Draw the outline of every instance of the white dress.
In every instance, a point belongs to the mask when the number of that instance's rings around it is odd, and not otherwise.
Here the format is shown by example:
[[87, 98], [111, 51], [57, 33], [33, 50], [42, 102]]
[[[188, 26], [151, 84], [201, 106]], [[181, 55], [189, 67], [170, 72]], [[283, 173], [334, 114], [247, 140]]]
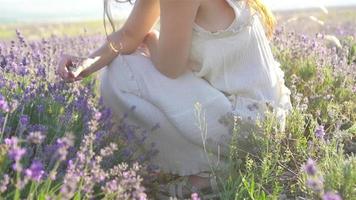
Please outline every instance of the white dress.
[[[259, 16], [250, 12], [244, 1], [225, 0], [234, 8], [236, 17], [234, 21], [227, 29], [212, 33], [195, 24], [194, 25], [189, 64], [192, 70], [175, 79], [170, 79], [159, 72], [145, 54], [139, 51], [129, 55], [120, 55], [109, 65], [101, 70], [100, 89], [105, 104], [119, 117], [133, 106], [137, 107], [129, 116], [129, 121], [142, 127], [150, 128], [159, 122], [160, 128], [151, 133], [146, 140], [145, 146], [149, 147], [150, 142], [154, 142], [159, 152], [152, 161], [158, 165], [162, 171], [183, 176], [210, 170], [213, 163], [219, 161], [222, 167], [226, 164], [221, 160], [220, 155], [228, 153], [228, 148], [231, 137], [231, 126], [227, 126], [224, 122], [232, 114], [240, 116], [242, 120], [240, 124], [240, 135], [247, 134], [254, 129], [256, 120], [262, 119], [267, 108], [266, 102], [273, 106], [273, 111], [279, 119], [283, 130], [286, 116], [292, 108], [290, 100], [290, 91], [284, 84], [284, 72], [280, 69], [280, 65], [274, 59]], [[207, 130], [203, 135], [198, 125], [196, 104], [198, 101], [201, 106]], [[210, 153], [206, 153], [204, 146]]]

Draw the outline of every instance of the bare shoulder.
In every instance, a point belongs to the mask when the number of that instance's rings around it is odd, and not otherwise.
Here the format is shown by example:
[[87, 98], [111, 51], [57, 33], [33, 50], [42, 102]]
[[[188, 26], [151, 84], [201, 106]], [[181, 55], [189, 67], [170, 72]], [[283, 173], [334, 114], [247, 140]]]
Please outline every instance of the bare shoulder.
[[161, 14], [167, 15], [173, 17], [175, 14], [175, 18], [178, 14], [181, 17], [185, 18], [187, 16], [191, 17], [196, 15], [196, 12], [199, 7], [202, 0], [159, 0], [160, 2], [160, 8]]
[[161, 5], [166, 6], [171, 6], [175, 8], [179, 8], [178, 9], [180, 8], [175, 6], [193, 6], [200, 5], [201, 1], [204, 1], [202, 0], [159, 0]]

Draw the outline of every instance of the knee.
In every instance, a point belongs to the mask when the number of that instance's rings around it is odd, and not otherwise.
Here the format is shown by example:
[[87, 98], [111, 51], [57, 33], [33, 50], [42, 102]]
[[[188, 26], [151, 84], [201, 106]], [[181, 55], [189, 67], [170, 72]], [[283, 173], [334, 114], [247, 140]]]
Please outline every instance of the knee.
[[114, 90], [120, 90], [120, 92], [133, 94], [137, 96], [141, 96], [142, 90], [142, 78], [140, 69], [145, 68], [145, 66], [142, 66], [143, 62], [142, 61], [141, 55], [133, 54], [129, 54], [127, 55], [120, 55], [115, 58], [107, 67], [107, 69], [104, 69], [101, 76], [101, 81], [104, 82], [102, 87], [110, 87]]

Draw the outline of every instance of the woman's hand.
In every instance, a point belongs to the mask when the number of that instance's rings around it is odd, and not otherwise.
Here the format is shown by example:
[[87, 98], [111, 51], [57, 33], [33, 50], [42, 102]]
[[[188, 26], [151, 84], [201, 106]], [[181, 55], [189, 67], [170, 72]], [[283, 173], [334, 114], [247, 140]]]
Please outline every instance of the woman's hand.
[[64, 81], [69, 82], [73, 82], [78, 81], [84, 78], [83, 75], [84, 74], [79, 74], [76, 76], [72, 71], [75, 67], [79, 66], [84, 60], [85, 58], [78, 57], [66, 54], [62, 54], [59, 60], [57, 68], [57, 73]]

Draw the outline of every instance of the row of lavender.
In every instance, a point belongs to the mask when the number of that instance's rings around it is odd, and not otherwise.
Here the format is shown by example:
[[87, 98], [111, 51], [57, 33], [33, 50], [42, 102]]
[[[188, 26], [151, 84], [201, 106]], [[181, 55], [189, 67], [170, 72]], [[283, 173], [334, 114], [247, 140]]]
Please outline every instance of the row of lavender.
[[144, 200], [146, 196], [142, 178], [147, 176], [147, 172], [155, 169], [155, 165], [144, 165], [150, 156], [154, 155], [154, 149], [143, 152], [139, 147], [145, 140], [149, 131], [135, 126], [126, 124], [125, 119], [128, 113], [116, 121], [111, 121], [112, 117], [111, 111], [105, 107], [97, 92], [95, 92], [96, 80], [91, 77], [81, 83], [71, 84], [64, 83], [55, 74], [56, 61], [62, 51], [83, 56], [87, 54], [102, 42], [103, 38], [99, 36], [90, 36], [70, 38], [63, 38], [53, 37], [39, 41], [27, 42], [17, 30], [17, 40], [0, 43], [0, 135], [0, 197], [17, 199], [26, 197], [31, 199], [36, 197], [50, 199], [55, 197], [62, 199], [96, 197], [140, 198]]
[[[102, 42], [102, 36], [82, 36], [71, 38], [59, 38], [54, 36], [40, 41], [27, 41], [17, 31], [17, 39], [10, 42], [0, 42], [0, 198], [11, 199], [29, 198], [54, 199], [133, 199], [146, 199], [155, 179], [154, 172], [157, 168], [149, 159], [157, 153], [154, 148], [147, 150], [142, 149], [142, 144], [149, 133], [159, 127], [147, 130], [124, 122], [128, 112], [122, 118], [112, 122], [112, 113], [102, 103], [97, 88], [98, 83], [94, 76], [88, 77], [80, 83], [68, 84], [61, 81], [54, 73], [57, 59], [62, 51], [80, 56], [85, 56]], [[356, 195], [353, 189], [356, 183], [349, 178], [356, 175], [355, 143], [356, 125], [356, 45], [353, 37], [344, 37], [337, 41], [328, 39], [322, 34], [311, 37], [278, 29], [273, 43], [276, 57], [281, 63], [285, 74], [287, 86], [291, 88], [293, 105], [295, 110], [288, 120], [286, 135], [272, 134], [274, 130], [266, 127], [269, 139], [261, 142], [261, 147], [270, 146], [256, 159], [247, 158], [237, 171], [241, 169], [248, 181], [242, 180], [241, 188], [231, 187], [231, 192], [225, 189], [229, 182], [220, 182], [223, 188], [222, 199], [245, 198], [267, 195], [272, 198], [275, 194], [278, 198], [301, 196], [306, 198], [349, 199]], [[246, 189], [254, 182], [260, 186], [260, 190]], [[253, 176], [261, 173], [261, 179]], [[300, 171], [302, 165], [306, 172]], [[319, 166], [316, 171], [316, 159]]]

